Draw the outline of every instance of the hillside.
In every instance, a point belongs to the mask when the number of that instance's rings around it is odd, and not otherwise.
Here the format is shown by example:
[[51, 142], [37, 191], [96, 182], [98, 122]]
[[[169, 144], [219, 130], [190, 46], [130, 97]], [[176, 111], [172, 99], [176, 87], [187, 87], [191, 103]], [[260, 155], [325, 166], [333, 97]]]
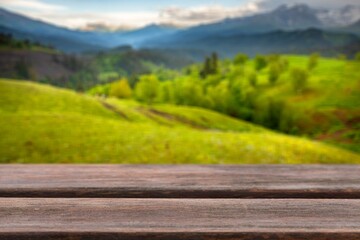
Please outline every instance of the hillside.
[[[314, 53], [310, 56], [288, 55], [276, 55], [258, 56], [252, 59], [243, 54], [239, 54], [233, 59], [219, 60], [216, 54], [212, 54], [201, 64], [195, 64], [190, 66], [170, 79], [163, 79], [161, 74], [154, 73], [150, 75], [141, 76], [133, 88], [133, 98], [146, 103], [165, 103], [186, 106], [196, 106], [209, 109], [291, 135], [302, 136], [327, 142], [350, 149], [360, 153], [360, 131], [359, 127], [360, 113], [358, 107], [360, 103], [359, 72], [360, 60], [347, 60], [343, 55], [336, 58], [326, 58]], [[88, 92], [97, 95], [108, 95], [115, 85], [100, 85]]]
[[[316, 67], [308, 72], [309, 76], [306, 85], [306, 89], [302, 92], [294, 92], [291, 80], [291, 70], [294, 68], [307, 69], [310, 57], [300, 56], [284, 56], [289, 62], [290, 70], [282, 74], [273, 86], [269, 85], [269, 74], [271, 66], [265, 69], [259, 73], [258, 77], [260, 89], [257, 93], [256, 105], [258, 109], [254, 116], [254, 122], [260, 124], [264, 124], [263, 115], [261, 112], [268, 98], [284, 107], [280, 114], [284, 118], [280, 118], [277, 127], [281, 132], [294, 133], [298, 135], [305, 135], [320, 140], [333, 143], [360, 152], [360, 128], [359, 124], [360, 118], [360, 112], [358, 108], [360, 103], [360, 74], [358, 70], [360, 62], [342, 60], [331, 58], [320, 58]], [[291, 124], [293, 127], [291, 131]]]
[[203, 109], [165, 105], [146, 106], [133, 101], [121, 101], [113, 99], [97, 99], [70, 91], [28, 82], [0, 80], [0, 115], [0, 163], [7, 163], [60, 163], [214, 163], [360, 163], [359, 155], [320, 143], [275, 133], [245, 122]]
[[128, 46], [119, 47], [108, 51], [104, 51], [97, 53], [91, 53], [80, 55], [67, 54], [46, 46], [26, 40], [16, 40], [10, 35], [0, 33], [0, 78], [5, 78], [29, 80], [78, 90], [83, 91], [88, 89], [99, 83], [108, 83], [122, 76], [128, 77], [135, 81], [138, 75], [159, 71], [166, 71], [171, 72], [175, 69], [178, 70], [190, 64], [194, 63], [194, 59], [205, 54], [198, 52], [189, 52], [178, 50], [142, 49], [136, 50]]

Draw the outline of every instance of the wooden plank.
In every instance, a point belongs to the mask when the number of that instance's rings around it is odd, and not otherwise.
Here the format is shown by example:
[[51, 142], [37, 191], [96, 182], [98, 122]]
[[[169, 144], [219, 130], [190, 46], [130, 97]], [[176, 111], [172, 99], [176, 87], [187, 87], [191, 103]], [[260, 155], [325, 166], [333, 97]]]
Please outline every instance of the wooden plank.
[[360, 166], [350, 165], [259, 165], [215, 166], [181, 165], [175, 166], [165, 165], [40, 165], [0, 165], [0, 197], [103, 197], [112, 198], [116, 197], [123, 198], [337, 198], [360, 199]]
[[58, 237], [65, 237], [73, 239], [81, 238], [122, 239], [283, 239], [360, 239], [360, 200], [328, 199], [218, 199], [104, 199], [70, 198], [66, 199], [46, 198], [0, 198], [0, 239], [22, 239]]

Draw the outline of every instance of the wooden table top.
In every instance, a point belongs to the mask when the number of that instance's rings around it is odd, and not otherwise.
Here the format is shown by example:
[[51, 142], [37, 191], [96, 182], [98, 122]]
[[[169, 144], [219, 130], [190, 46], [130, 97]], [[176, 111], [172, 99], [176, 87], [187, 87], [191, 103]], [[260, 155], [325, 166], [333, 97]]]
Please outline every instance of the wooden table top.
[[235, 166], [173, 165], [4, 165], [0, 165], [0, 239], [22, 240], [29, 239], [74, 239], [171, 240], [195, 240], [276, 239], [297, 240], [304, 239], [327, 240], [360, 240], [360, 166], [348, 165], [239, 165]]
[[0, 170], [0, 197], [93, 197], [154, 198], [348, 198], [356, 199], [360, 198], [360, 166], [352, 165], [239, 165], [235, 166], [229, 165], [225, 166], [179, 165], [50, 165], [1, 165]]

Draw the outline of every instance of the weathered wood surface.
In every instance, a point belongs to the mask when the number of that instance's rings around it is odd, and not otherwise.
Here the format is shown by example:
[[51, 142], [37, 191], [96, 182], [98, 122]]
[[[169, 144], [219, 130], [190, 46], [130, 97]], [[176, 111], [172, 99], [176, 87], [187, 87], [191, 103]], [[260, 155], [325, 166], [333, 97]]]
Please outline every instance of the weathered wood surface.
[[21, 165], [0, 165], [0, 197], [75, 197], [80, 198], [85, 197], [118, 198], [337, 198], [360, 199], [360, 166], [348, 165], [264, 165], [210, 166], [188, 165], [169, 166], [156, 165]]
[[102, 199], [94, 198], [90, 199], [23, 198], [0, 198], [0, 239], [12, 239], [48, 237], [88, 238], [92, 237], [113, 239], [116, 237], [120, 239], [293, 239], [360, 239], [360, 200], [328, 199], [324, 200], [308, 199], [169, 199]]

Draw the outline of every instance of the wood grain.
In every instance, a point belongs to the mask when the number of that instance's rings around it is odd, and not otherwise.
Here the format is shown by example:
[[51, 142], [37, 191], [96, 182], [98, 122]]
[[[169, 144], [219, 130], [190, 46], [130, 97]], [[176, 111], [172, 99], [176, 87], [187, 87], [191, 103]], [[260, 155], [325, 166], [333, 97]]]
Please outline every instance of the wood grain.
[[113, 198], [334, 198], [360, 199], [360, 166], [350, 165], [242, 165], [210, 166], [188, 165], [168, 166], [156, 165], [22, 165], [0, 165], [0, 197], [67, 197], [86, 198], [90, 197]]
[[117, 239], [279, 239], [344, 239], [351, 240], [360, 239], [360, 200], [348, 200], [326, 199], [322, 200], [310, 199], [150, 199], [92, 199], [16, 198], [1, 198], [0, 203], [0, 239], [50, 239]]

